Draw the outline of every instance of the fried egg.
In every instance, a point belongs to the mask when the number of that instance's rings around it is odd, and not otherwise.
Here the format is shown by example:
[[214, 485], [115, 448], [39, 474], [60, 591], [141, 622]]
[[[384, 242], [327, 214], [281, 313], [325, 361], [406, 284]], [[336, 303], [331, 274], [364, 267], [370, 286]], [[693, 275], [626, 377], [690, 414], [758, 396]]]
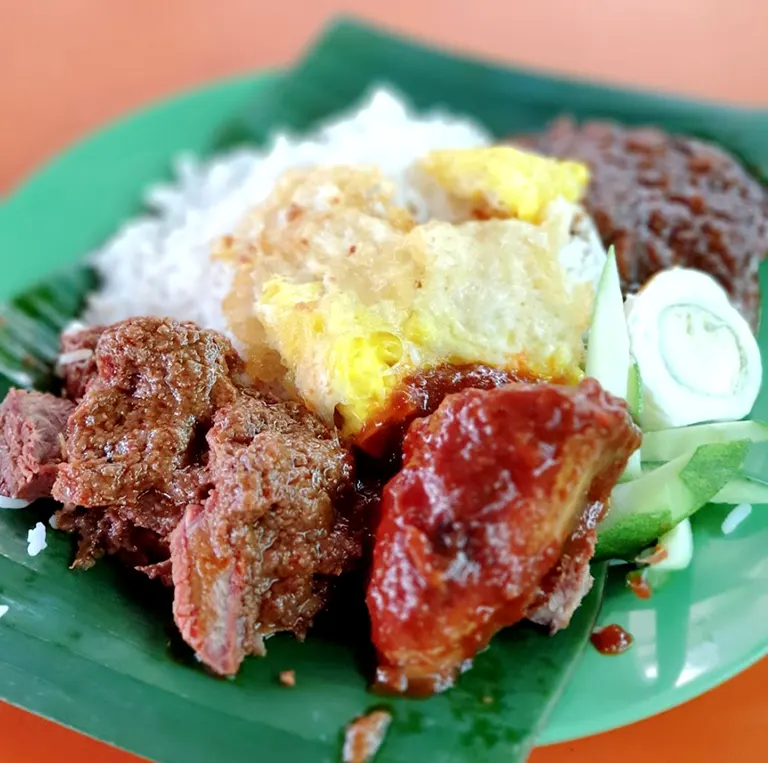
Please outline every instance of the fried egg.
[[422, 193], [428, 197], [433, 210], [442, 208], [442, 215], [454, 220], [459, 219], [515, 218], [532, 223], [540, 223], [546, 215], [549, 204], [558, 199], [576, 203], [582, 198], [589, 180], [589, 169], [580, 162], [556, 160], [507, 146], [486, 147], [488, 148], [432, 151], [415, 164], [413, 176]]
[[[521, 165], [522, 176], [514, 181], [521, 194], [489, 187], [493, 199], [505, 198], [507, 206], [491, 219], [458, 221], [435, 219], [419, 224], [413, 212], [396, 203], [395, 184], [374, 168], [315, 168], [293, 173], [218, 251], [233, 262], [239, 273], [228, 302], [230, 322], [255, 369], [271, 366], [280, 380], [317, 413], [351, 439], [385, 408], [394, 388], [407, 376], [441, 365], [484, 364], [527, 377], [576, 382], [582, 375], [584, 336], [591, 315], [596, 270], [598, 276], [606, 255], [583, 210], [571, 200], [577, 197], [570, 169], [562, 178], [558, 163], [538, 157]], [[465, 178], [455, 167], [471, 165], [475, 151], [467, 150], [450, 172], [436, 173], [448, 193], [466, 194]], [[481, 168], [491, 167], [495, 149], [482, 149], [477, 159]], [[500, 179], [509, 163], [508, 149], [499, 149], [501, 168], [492, 176]], [[511, 216], [521, 210], [529, 220]], [[530, 189], [538, 186], [534, 202]]]

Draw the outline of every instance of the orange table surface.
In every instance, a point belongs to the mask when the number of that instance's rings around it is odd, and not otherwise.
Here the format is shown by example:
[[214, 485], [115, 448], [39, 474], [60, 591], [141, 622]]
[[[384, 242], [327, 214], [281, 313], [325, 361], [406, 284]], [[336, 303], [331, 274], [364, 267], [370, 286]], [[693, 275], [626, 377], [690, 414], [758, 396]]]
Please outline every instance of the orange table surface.
[[[521, 0], [353, 0], [345, 4], [324, 0], [282, 0], [272, 3], [249, 0], [0, 0], [0, 195], [10, 189], [39, 163], [90, 129], [147, 101], [221, 76], [288, 63], [333, 12], [350, 11], [438, 42], [505, 60], [591, 77], [768, 107], [768, 48], [765, 44], [768, 4], [758, 0], [539, 0], [535, 3]], [[768, 660], [709, 694], [662, 715], [604, 735], [535, 751], [532, 763], [590, 763], [619, 760], [623, 763], [647, 763], [649, 755], [660, 761], [718, 763], [723, 760], [756, 763], [768, 761]], [[139, 759], [0, 703], [0, 759], [5, 763], [136, 763]]]

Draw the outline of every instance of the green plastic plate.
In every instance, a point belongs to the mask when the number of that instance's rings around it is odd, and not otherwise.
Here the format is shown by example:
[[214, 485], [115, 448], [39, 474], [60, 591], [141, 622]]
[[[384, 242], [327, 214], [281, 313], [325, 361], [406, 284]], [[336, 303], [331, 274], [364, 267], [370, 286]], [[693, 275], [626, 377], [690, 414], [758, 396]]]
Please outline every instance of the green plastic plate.
[[[266, 660], [250, 659], [236, 681], [222, 682], [171, 656], [176, 641], [163, 632], [167, 602], [156, 602], [157, 612], [139, 606], [135, 590], [108, 564], [86, 573], [66, 573], [69, 543], [49, 533], [50, 549], [34, 559], [25, 554], [24, 534], [34, 521], [33, 511], [0, 514], [0, 601], [12, 607], [0, 623], [0, 697], [165, 763], [201, 763], [212, 760], [337, 761], [342, 724], [357, 713], [383, 702], [364, 693], [365, 682], [348, 647], [319, 637], [299, 646], [289, 639], [275, 639]], [[768, 170], [768, 121], [766, 115], [584, 85], [482, 65], [431, 52], [345, 22], [335, 26], [299, 69], [335, 86], [306, 92], [291, 78], [280, 97], [276, 77], [264, 75], [223, 83], [157, 104], [88, 138], [43, 168], [15, 192], [0, 209], [0, 302], [98, 246], [125, 218], [140, 210], [141, 191], [148, 182], [168, 175], [171, 158], [183, 150], [206, 154], [230, 141], [264, 137], [268, 111], [302, 127], [360, 95], [372, 81], [388, 75], [420, 107], [441, 103], [479, 115], [497, 134], [535, 127], [562, 111], [652, 122], [717, 138], [741, 154], [758, 172]], [[539, 719], [550, 717], [539, 742], [549, 743], [600, 732], [658, 713], [710, 689], [768, 654], [768, 509], [760, 506], [727, 538], [719, 528], [728, 507], [707, 509], [695, 519], [696, 553], [693, 565], [647, 602], [625, 590], [620, 579], [609, 580], [600, 623], [620, 623], [634, 635], [636, 645], [625, 655], [606, 659], [589, 648], [551, 718], [548, 713], [578, 653], [576, 634], [589, 631], [597, 609], [596, 597], [582, 612], [571, 640], [544, 640], [528, 631], [505, 635], [481, 660], [476, 673], [463, 688], [429, 703], [407, 702], [394, 705], [398, 729], [382, 749], [381, 761], [511, 761], [524, 752]], [[535, 639], [533, 653], [562, 668], [545, 672], [540, 694], [513, 695], [518, 669], [504, 657], [528, 646], [525, 639]], [[298, 685], [293, 693], [274, 684], [278, 670], [296, 668]], [[495, 701], [482, 713], [476, 707], [489, 692]], [[756, 412], [765, 419], [768, 409], [763, 399]], [[761, 348], [768, 349], [768, 331], [761, 332]]]

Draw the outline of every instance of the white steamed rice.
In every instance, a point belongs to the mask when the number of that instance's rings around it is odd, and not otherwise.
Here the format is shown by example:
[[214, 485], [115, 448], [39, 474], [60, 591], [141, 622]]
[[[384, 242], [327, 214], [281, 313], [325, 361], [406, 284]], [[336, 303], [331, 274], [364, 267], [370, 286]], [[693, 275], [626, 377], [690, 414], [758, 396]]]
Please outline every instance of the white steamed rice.
[[724, 519], [721, 526], [721, 530], [723, 534], [728, 535], [732, 533], [751, 515], [752, 509], [752, 504], [743, 503], [734, 507]]
[[321, 164], [376, 164], [388, 176], [399, 182], [402, 200], [408, 195], [402, 181], [404, 170], [418, 157], [433, 149], [471, 147], [488, 144], [491, 138], [473, 121], [436, 112], [414, 116], [394, 94], [378, 90], [359, 110], [328, 123], [307, 138], [278, 135], [267, 150], [242, 149], [202, 162], [186, 156], [176, 162], [175, 182], [150, 186], [146, 195], [148, 215], [127, 222], [115, 236], [93, 255], [93, 261], [103, 280], [101, 289], [91, 296], [84, 318], [90, 324], [109, 324], [135, 315], [155, 315], [195, 321], [203, 327], [226, 331], [221, 304], [230, 284], [230, 274], [226, 264], [210, 262], [211, 245], [221, 236], [232, 232], [248, 210], [266, 197], [279, 176], [292, 167]]
[[2, 495], [0, 495], [0, 510], [9, 509], [15, 510], [25, 508], [30, 505], [29, 501], [22, 499], [17, 499]]
[[47, 548], [46, 533], [46, 526], [41, 522], [37, 522], [34, 527], [28, 531], [27, 538], [28, 547], [27, 548], [27, 552], [29, 556], [36, 556]]

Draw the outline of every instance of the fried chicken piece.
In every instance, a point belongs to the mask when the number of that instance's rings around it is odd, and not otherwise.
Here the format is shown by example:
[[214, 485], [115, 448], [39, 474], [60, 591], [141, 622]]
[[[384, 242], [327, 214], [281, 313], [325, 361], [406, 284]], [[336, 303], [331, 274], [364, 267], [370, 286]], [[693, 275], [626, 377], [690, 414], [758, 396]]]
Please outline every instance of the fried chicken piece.
[[593, 579], [590, 568], [590, 562], [594, 554], [597, 543], [597, 524], [602, 517], [604, 507], [604, 503], [595, 503], [582, 513], [577, 527], [566, 540], [560, 560], [543, 579], [536, 597], [526, 611], [526, 618], [539, 625], [546, 626], [552, 635], [568, 626], [574, 613], [592, 587]]
[[221, 675], [234, 675], [246, 654], [265, 654], [263, 639], [279, 631], [291, 631], [302, 639], [316, 614], [326, 605], [331, 580], [342, 573], [361, 555], [361, 536], [343, 509], [352, 505], [353, 472], [351, 454], [341, 446], [335, 434], [302, 406], [292, 403], [275, 403], [242, 394], [234, 405], [217, 413], [215, 423], [207, 437], [210, 448], [209, 467], [213, 489], [203, 505], [191, 505], [171, 537], [172, 571], [175, 588], [174, 617], [181, 633], [205, 664]]
[[404, 469], [385, 486], [367, 600], [372, 622], [372, 638], [380, 660], [376, 683], [390, 691], [427, 694], [446, 689], [499, 629], [518, 623], [541, 594], [548, 574], [556, 568], [569, 537], [576, 534], [585, 515], [598, 518], [631, 453], [640, 445], [640, 435], [623, 402], [605, 393], [596, 381], [588, 379], [576, 386], [510, 384], [493, 390], [467, 390], [447, 397], [435, 413], [412, 424], [404, 442]]
[[403, 439], [411, 423], [416, 419], [433, 413], [446, 395], [468, 388], [489, 389], [515, 381], [537, 381], [531, 378], [523, 379], [508, 372], [480, 364], [470, 364], [462, 365], [447, 364], [425, 369], [404, 379], [394, 388], [387, 406], [365, 425], [355, 441], [356, 446], [370, 455], [395, 459], [400, 455]]

